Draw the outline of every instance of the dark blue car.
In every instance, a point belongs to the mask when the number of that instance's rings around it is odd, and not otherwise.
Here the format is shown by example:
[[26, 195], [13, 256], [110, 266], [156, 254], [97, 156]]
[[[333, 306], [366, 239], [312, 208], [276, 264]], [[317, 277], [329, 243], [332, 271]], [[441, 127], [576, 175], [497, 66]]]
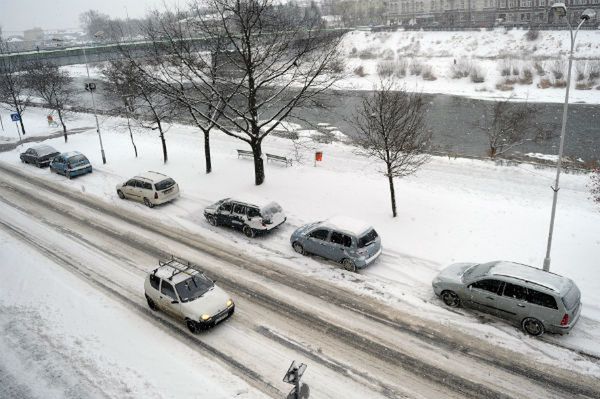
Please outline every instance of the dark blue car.
[[53, 159], [50, 164], [50, 170], [53, 172], [65, 175], [69, 179], [73, 177], [92, 172], [92, 166], [89, 161], [84, 155], [77, 151], [61, 153]]

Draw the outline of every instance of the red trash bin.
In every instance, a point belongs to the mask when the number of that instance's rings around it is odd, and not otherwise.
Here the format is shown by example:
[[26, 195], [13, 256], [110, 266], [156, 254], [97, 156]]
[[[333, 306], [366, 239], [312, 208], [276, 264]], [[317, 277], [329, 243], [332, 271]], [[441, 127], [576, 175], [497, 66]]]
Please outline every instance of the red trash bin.
[[315, 161], [320, 161], [318, 162], [322, 161], [323, 156], [323, 152], [319, 151], [315, 153]]

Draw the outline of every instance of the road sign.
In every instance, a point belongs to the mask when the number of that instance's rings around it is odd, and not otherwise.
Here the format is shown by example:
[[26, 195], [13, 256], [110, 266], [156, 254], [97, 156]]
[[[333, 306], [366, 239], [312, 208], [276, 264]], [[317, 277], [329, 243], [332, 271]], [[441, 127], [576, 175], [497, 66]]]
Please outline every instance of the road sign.
[[16, 122], [20, 121], [20, 117], [19, 113], [13, 113], [9, 116], [11, 116], [11, 120], [14, 122]]
[[306, 365], [302, 363], [299, 365], [294, 361], [293, 361], [290, 366], [283, 379], [283, 382], [293, 384], [302, 377], [307, 367]]

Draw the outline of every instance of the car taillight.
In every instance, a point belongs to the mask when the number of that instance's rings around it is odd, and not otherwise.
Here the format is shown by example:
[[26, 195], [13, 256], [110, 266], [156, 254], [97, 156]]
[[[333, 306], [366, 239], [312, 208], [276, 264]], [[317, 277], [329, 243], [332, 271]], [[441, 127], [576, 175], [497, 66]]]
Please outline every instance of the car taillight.
[[158, 194], [159, 193], [155, 192], [154, 197], [156, 199], [158, 199]]
[[564, 315], [560, 323], [561, 326], [565, 326], [568, 325], [569, 321], [569, 316], [568, 314], [564, 314]]

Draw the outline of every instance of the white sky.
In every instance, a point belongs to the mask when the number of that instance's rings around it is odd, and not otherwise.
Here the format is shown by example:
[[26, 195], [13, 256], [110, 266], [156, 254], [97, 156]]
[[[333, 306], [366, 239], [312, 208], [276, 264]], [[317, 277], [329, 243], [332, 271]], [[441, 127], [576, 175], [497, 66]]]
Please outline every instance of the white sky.
[[179, 4], [184, 6], [189, 0], [0, 0], [0, 25], [5, 35], [9, 35], [18, 31], [36, 27], [47, 29], [79, 28], [79, 15], [83, 12], [93, 8], [112, 17], [125, 18], [126, 14], [125, 7], [126, 7], [130, 17], [139, 17], [144, 15], [148, 9], [161, 8], [163, 3], [170, 5]]

